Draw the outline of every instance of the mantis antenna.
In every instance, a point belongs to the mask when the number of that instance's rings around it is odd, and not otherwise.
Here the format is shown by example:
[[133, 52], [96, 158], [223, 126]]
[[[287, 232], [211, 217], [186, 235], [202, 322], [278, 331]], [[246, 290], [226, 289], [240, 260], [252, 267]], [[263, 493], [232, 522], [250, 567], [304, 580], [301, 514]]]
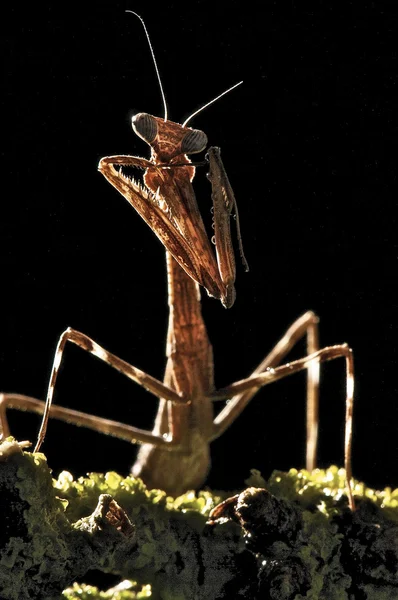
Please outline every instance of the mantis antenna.
[[[158, 81], [163, 103], [164, 109], [164, 121], [167, 122], [168, 113], [166, 100], [162, 83], [155, 55], [151, 41], [144, 21], [142, 17], [137, 13], [131, 10], [126, 10], [126, 12], [134, 15], [141, 21], [148, 43], [151, 53]], [[196, 111], [189, 116], [182, 125], [184, 128], [190, 120], [200, 112], [237, 87], [243, 83], [243, 81], [240, 81], [201, 107]]]
[[166, 100], [161, 80], [160, 75], [155, 56], [154, 52], [146, 26], [144, 21], [142, 17], [135, 12], [131, 10], [126, 10], [126, 12], [135, 15], [141, 22], [143, 26], [151, 53], [154, 65], [158, 80], [161, 94], [164, 108], [164, 120], [166, 123], [168, 114]]
[[189, 116], [182, 125], [184, 128], [190, 120], [199, 113], [225, 95], [243, 83], [243, 81], [241, 81], [226, 90], [216, 97], [201, 107]]

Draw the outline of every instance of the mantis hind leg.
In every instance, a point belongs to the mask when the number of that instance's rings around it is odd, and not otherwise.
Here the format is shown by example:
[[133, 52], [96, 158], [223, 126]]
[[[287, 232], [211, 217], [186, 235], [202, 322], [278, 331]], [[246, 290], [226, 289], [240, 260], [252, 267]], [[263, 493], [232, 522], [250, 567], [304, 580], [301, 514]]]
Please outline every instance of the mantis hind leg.
[[[352, 350], [345, 344], [335, 345], [318, 350], [318, 332], [317, 327], [318, 319], [312, 312], [308, 312], [298, 319], [287, 331], [283, 337], [248, 378], [241, 380], [213, 393], [210, 398], [214, 401], [229, 398], [229, 402], [214, 420], [214, 430], [212, 439], [219, 437], [235, 420], [258, 390], [268, 384], [303, 370], [307, 370], [307, 469], [312, 470], [315, 466], [318, 425], [319, 381], [319, 367], [320, 363], [344, 357], [346, 365], [346, 399], [344, 457], [347, 483], [347, 491], [350, 507], [354, 509], [354, 502], [352, 494], [352, 468], [351, 461], [354, 379], [354, 367]], [[303, 335], [307, 335], [307, 342], [308, 356], [283, 365], [277, 366], [295, 344]]]

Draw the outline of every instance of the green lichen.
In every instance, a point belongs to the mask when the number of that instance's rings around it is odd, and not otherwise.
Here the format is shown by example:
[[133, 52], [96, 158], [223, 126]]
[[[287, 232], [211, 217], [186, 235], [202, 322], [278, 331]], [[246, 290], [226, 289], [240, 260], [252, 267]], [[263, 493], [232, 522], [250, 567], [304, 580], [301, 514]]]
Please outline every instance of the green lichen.
[[141, 479], [130, 477], [124, 478], [115, 472], [101, 473], [91, 473], [86, 477], [81, 477], [75, 480], [69, 472], [64, 471], [53, 482], [54, 489], [65, 502], [66, 499], [65, 511], [70, 521], [76, 520], [91, 512], [96, 505], [100, 494], [111, 494], [118, 503], [124, 506], [125, 510], [134, 515], [139, 513], [143, 506], [157, 514], [166, 511], [178, 511], [192, 517], [193, 522], [197, 520], [203, 524], [211, 510], [221, 501], [220, 495], [214, 495], [209, 492], [203, 491], [197, 493], [190, 491], [176, 498], [169, 497], [163, 490], [148, 490]]
[[[288, 472], [274, 471], [269, 479], [265, 480], [259, 471], [252, 469], [250, 477], [245, 482], [247, 486], [266, 487], [272, 494], [285, 499], [296, 502], [304, 509], [314, 506], [330, 517], [340, 513], [341, 505], [346, 503], [346, 485], [345, 470], [334, 465], [326, 469], [316, 469], [311, 472], [304, 469], [300, 470], [292, 468]], [[353, 480], [353, 494], [361, 500], [368, 499], [384, 510], [384, 515], [393, 521], [398, 522], [398, 489], [393, 490], [389, 487], [380, 491], [367, 487], [364, 483]]]
[[140, 600], [152, 597], [151, 586], [140, 586], [134, 582], [128, 581], [126, 580], [117, 586], [106, 591], [101, 591], [96, 587], [82, 584], [80, 585], [76, 583], [71, 587], [67, 589], [63, 592], [63, 597], [69, 600]]
[[[118, 473], [92, 474], [76, 480], [65, 471], [54, 481], [43, 454], [24, 453], [24, 445], [8, 439], [0, 448], [0, 599], [5, 600], [43, 598], [47, 600], [98, 599], [127, 600], [142, 598], [173, 600], [240, 598], [279, 600], [353, 600], [358, 597], [368, 600], [398, 600], [398, 490], [375, 491], [358, 482], [353, 485], [358, 508], [354, 514], [347, 507], [344, 470], [333, 466], [326, 470], [274, 472], [267, 482], [254, 470], [246, 483], [250, 488], [225, 505], [226, 509], [209, 521], [209, 513], [222, 499], [208, 492], [188, 493], [175, 499], [158, 490], [149, 491], [139, 479], [121, 477]], [[83, 581], [86, 573], [93, 569], [119, 576], [121, 584], [105, 592], [73, 581]]]

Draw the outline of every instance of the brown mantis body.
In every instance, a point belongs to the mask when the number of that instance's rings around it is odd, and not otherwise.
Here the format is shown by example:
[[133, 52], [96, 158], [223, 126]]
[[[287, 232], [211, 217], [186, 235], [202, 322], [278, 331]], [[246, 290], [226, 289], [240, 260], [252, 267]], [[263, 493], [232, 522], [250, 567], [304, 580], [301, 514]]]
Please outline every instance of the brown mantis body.
[[[44, 414], [36, 447], [37, 451], [44, 439], [49, 416], [88, 427], [142, 445], [132, 471], [134, 475], [142, 477], [149, 487], [159, 487], [174, 495], [203, 484], [210, 466], [209, 444], [229, 427], [260, 388], [287, 375], [306, 369], [308, 374], [307, 405], [307, 468], [314, 469], [317, 440], [319, 363], [341, 357], [345, 357], [347, 376], [345, 460], [350, 504], [353, 508], [351, 488], [351, 450], [353, 391], [353, 365], [352, 352], [345, 344], [318, 349], [317, 317], [311, 312], [306, 313], [291, 326], [281, 340], [249, 377], [217, 391], [214, 386], [212, 349], [201, 313], [199, 284], [229, 308], [234, 302], [235, 264], [229, 227], [230, 215], [236, 203], [217, 148], [210, 148], [208, 152], [213, 201], [216, 260], [199, 211], [192, 185], [195, 169], [186, 155], [204, 150], [208, 140], [203, 132], [140, 112], [133, 119], [133, 128], [152, 148], [151, 160], [129, 156], [113, 156], [100, 159], [99, 170], [142, 216], [166, 248], [170, 312], [167, 339], [167, 364], [163, 383], [110, 353], [84, 334], [69, 328], [61, 335], [55, 354], [46, 403], [26, 396], [4, 393], [0, 398], [0, 417], [4, 435], [9, 434], [5, 411], [9, 406]], [[57, 375], [67, 340], [75, 344], [109, 364], [159, 398], [159, 407], [153, 431], [145, 431], [129, 425], [53, 405], [52, 401]], [[308, 357], [278, 367], [291, 349], [302, 336], [307, 336]], [[125, 166], [145, 169], [144, 187], [123, 174], [123, 170]], [[219, 400], [230, 400], [214, 419], [212, 403]]]

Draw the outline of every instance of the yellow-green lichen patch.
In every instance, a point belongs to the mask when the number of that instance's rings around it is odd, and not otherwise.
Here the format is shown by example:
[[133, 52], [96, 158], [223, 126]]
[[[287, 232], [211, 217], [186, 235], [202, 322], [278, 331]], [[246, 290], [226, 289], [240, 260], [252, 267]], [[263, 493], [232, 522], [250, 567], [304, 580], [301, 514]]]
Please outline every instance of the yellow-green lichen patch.
[[83, 584], [81, 585], [76, 583], [72, 586], [63, 591], [63, 597], [67, 600], [143, 600], [152, 597], [151, 588], [149, 585], [141, 586], [133, 582], [125, 580], [121, 584], [106, 591], [101, 591], [96, 587]]

